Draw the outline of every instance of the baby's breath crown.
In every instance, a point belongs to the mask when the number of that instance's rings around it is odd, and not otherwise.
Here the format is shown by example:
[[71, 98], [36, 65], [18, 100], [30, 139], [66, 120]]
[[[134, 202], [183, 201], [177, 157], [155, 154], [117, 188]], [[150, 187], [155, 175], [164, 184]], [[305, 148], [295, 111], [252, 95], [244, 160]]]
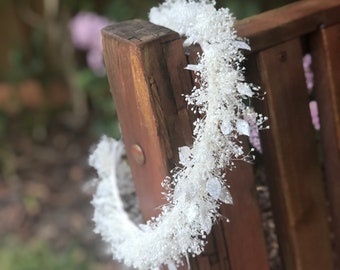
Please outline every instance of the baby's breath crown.
[[240, 135], [249, 135], [249, 119], [261, 126], [264, 119], [252, 111], [245, 105], [244, 100], [252, 97], [258, 88], [245, 82], [241, 64], [244, 59], [241, 49], [250, 49], [246, 42], [238, 37], [233, 27], [234, 19], [227, 8], [216, 10], [214, 1], [168, 0], [156, 8], [150, 10], [150, 21], [172, 29], [178, 32], [186, 38], [184, 45], [199, 44], [203, 52], [199, 57], [197, 65], [187, 65], [187, 69], [194, 71], [197, 76], [198, 87], [194, 87], [190, 95], [184, 96], [191, 110], [203, 116], [194, 122], [194, 142], [192, 146], [184, 146], [179, 149], [179, 165], [163, 183], [168, 204], [163, 206], [159, 216], [150, 220], [144, 225], [135, 226], [129, 219], [123, 208], [116, 185], [116, 168], [107, 162], [114, 156], [116, 166], [124, 150], [121, 142], [104, 137], [90, 158], [90, 164], [97, 169], [99, 177], [98, 186], [93, 198], [95, 229], [109, 245], [114, 258], [119, 260], [130, 266], [140, 269], [157, 269], [166, 264], [170, 266], [179, 265], [184, 257], [199, 255], [204, 250], [205, 239], [219, 215], [218, 209], [221, 203], [233, 203], [227, 187], [225, 176], [223, 172], [226, 167], [232, 168], [234, 159], [247, 159], [248, 155], [244, 153], [242, 145], [238, 139]]

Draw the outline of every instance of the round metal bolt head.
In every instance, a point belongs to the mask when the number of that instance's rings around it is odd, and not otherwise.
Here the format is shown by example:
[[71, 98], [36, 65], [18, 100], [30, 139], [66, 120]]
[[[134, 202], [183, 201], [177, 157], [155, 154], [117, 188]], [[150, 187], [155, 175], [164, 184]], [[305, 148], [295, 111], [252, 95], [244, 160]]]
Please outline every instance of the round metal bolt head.
[[130, 149], [130, 151], [135, 162], [139, 165], [143, 165], [145, 162], [145, 157], [142, 147], [137, 144], [133, 144]]

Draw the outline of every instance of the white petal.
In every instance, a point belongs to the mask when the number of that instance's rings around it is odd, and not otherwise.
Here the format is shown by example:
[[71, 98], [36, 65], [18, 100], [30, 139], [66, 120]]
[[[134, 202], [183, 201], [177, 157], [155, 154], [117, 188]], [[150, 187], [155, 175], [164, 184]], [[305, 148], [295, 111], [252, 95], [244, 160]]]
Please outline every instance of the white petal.
[[236, 48], [241, 49], [248, 50], [250, 51], [251, 49], [249, 45], [245, 42], [243, 41], [234, 41], [233, 44]]
[[191, 158], [191, 151], [190, 147], [186, 146], [182, 146], [184, 147], [180, 147], [178, 148], [179, 154], [179, 163], [185, 166], [190, 162]]
[[244, 83], [240, 83], [239, 85], [238, 83], [237, 90], [241, 95], [245, 95], [251, 97], [253, 96], [253, 92], [249, 86], [248, 84]]
[[216, 200], [218, 200], [221, 192], [221, 184], [217, 177], [211, 177], [206, 183], [206, 190], [209, 194], [210, 196]]
[[219, 195], [219, 200], [226, 204], [233, 204], [233, 201], [230, 193], [228, 189], [224, 186], [223, 186], [221, 190], [220, 197]]
[[189, 37], [186, 39], [185, 40], [183, 43], [183, 46], [186, 47], [187, 47], [195, 43], [195, 39], [194, 41], [193, 37]]
[[237, 132], [242, 135], [246, 135], [249, 136], [250, 132], [250, 128], [248, 122], [242, 119], [239, 119], [236, 123]]
[[176, 265], [172, 262], [168, 262], [167, 264], [168, 270], [177, 270], [177, 269]]
[[226, 135], [230, 134], [232, 130], [232, 126], [230, 122], [231, 121], [224, 120], [221, 124], [220, 128], [222, 133], [225, 135]]
[[198, 65], [188, 64], [185, 68], [185, 69], [193, 71], [195, 71], [195, 72], [199, 70]]

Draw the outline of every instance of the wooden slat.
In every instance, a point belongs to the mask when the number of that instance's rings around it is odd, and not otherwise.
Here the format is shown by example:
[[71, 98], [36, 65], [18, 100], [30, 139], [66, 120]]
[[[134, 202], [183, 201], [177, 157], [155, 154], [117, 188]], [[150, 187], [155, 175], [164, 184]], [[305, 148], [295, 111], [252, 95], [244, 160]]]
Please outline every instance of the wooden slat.
[[262, 229], [260, 213], [256, 195], [254, 176], [251, 164], [242, 161], [234, 163], [236, 164], [236, 169], [227, 173], [227, 179], [231, 186], [231, 193], [233, 197], [234, 204], [232, 205], [223, 206], [221, 211], [222, 215], [230, 220], [230, 222], [223, 221], [222, 224], [224, 231], [224, 240], [228, 248], [231, 270], [241, 270], [245, 269], [260, 270], [270, 269], [264, 240], [264, 235]]
[[[206, 251], [205, 254], [213, 254], [218, 255], [218, 259], [222, 270], [230, 269], [235, 270], [249, 269], [258, 270], [264, 270], [269, 269], [269, 265], [262, 228], [259, 207], [256, 196], [254, 175], [251, 164], [243, 162], [236, 162], [236, 169], [232, 171], [226, 170], [228, 182], [231, 184], [231, 191], [234, 201], [234, 205], [222, 205], [221, 210], [221, 215], [232, 222], [227, 223], [225, 219], [215, 226], [213, 235], [209, 236], [208, 241], [214, 243], [213, 249]], [[201, 53], [201, 49], [197, 46], [192, 46], [186, 49], [189, 63], [193, 64], [197, 64], [197, 52]], [[247, 145], [246, 139], [242, 142]], [[247, 146], [244, 151], [247, 151]]]
[[276, 223], [283, 263], [286, 270], [324, 270], [333, 269], [332, 255], [327, 220], [326, 204], [323, 192], [322, 176], [320, 167], [318, 163], [317, 152], [312, 125], [309, 112], [308, 99], [302, 66], [302, 52], [299, 39], [294, 39], [269, 49], [259, 52], [257, 56], [258, 66], [263, 88], [267, 93], [263, 109], [269, 118], [270, 131], [261, 133], [268, 180]]
[[[210, 257], [210, 264], [212, 269], [214, 268], [227, 269], [229, 268], [234, 269], [231, 263], [229, 254], [229, 250], [227, 250], [227, 245], [228, 245], [223, 233], [223, 222], [227, 222], [224, 220], [217, 225], [213, 228], [213, 232], [212, 233], [215, 240], [216, 246], [216, 253], [211, 256]], [[227, 259], [229, 264], [225, 265], [224, 264]]]
[[[171, 167], [171, 163], [175, 156], [172, 146], [178, 146], [177, 136], [179, 132], [184, 141], [183, 129], [182, 125], [188, 126], [188, 123], [183, 123], [189, 118], [182, 114], [180, 119], [177, 116], [176, 100], [172, 92], [172, 83], [176, 81], [177, 71], [168, 70], [168, 64], [165, 60], [163, 51], [170, 51], [174, 53], [173, 57], [182, 56], [182, 62], [178, 61], [178, 66], [182, 71], [181, 84], [176, 83], [176, 88], [185, 84], [185, 73], [187, 73], [187, 79], [190, 84], [190, 73], [184, 70], [185, 57], [180, 39], [177, 33], [165, 28], [157, 26], [141, 20], [134, 20], [109, 26], [103, 30], [103, 45], [104, 57], [112, 93], [121, 127], [124, 142], [127, 150], [127, 154], [134, 178], [140, 206], [145, 218], [149, 218], [158, 214], [159, 206], [165, 203], [161, 195], [162, 190], [161, 183]], [[136, 144], [141, 147], [144, 155], [145, 163], [138, 161], [141, 154], [132, 149]]]
[[205, 256], [201, 256], [197, 258], [198, 266], [199, 266], [198, 270], [211, 270], [210, 262], [209, 261], [209, 257]]
[[311, 37], [311, 45], [315, 86], [319, 111], [321, 126], [322, 143], [324, 163], [326, 179], [326, 183], [332, 218], [331, 222], [334, 235], [334, 242], [337, 261], [337, 266], [340, 267], [340, 24], [331, 27], [323, 28]]
[[301, 36], [316, 30], [322, 25], [326, 26], [340, 22], [340, 1], [336, 0], [312, 0], [308, 1], [299, 1], [274, 10], [273, 10], [250, 17], [237, 22], [236, 27], [237, 31], [240, 36], [245, 37], [250, 40], [250, 45], [253, 52], [264, 49], [269, 47]]
[[[231, 189], [234, 205], [222, 205], [221, 210], [221, 215], [225, 218], [213, 227], [213, 232], [208, 238], [209, 243], [213, 242], [213, 245], [209, 245], [209, 249], [204, 252], [204, 254], [210, 256], [211, 265], [217, 259], [221, 270], [225, 270], [229, 269], [236, 270], [248, 269], [257, 270], [264, 270], [269, 269], [269, 266], [261, 223], [260, 212], [256, 196], [254, 176], [251, 164], [244, 162], [236, 162], [237, 166], [233, 171], [226, 171], [228, 181], [231, 185]], [[197, 64], [197, 58], [196, 53], [201, 51], [198, 46], [192, 46], [186, 50], [190, 64]], [[245, 152], [248, 149], [246, 140], [244, 140]], [[231, 219], [228, 224], [225, 219]]]

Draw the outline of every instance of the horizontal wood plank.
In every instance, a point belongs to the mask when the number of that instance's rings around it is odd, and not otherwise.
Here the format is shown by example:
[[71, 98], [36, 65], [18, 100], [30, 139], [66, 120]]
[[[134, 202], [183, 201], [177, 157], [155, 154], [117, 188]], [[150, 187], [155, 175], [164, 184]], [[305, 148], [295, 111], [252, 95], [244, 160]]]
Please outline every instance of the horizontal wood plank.
[[337, 0], [310, 0], [308, 1], [298, 1], [288, 5], [241, 20], [236, 23], [236, 29], [239, 35], [248, 39], [253, 52], [258, 51], [283, 42], [305, 35], [323, 27], [338, 23], [340, 22], [340, 2]]

